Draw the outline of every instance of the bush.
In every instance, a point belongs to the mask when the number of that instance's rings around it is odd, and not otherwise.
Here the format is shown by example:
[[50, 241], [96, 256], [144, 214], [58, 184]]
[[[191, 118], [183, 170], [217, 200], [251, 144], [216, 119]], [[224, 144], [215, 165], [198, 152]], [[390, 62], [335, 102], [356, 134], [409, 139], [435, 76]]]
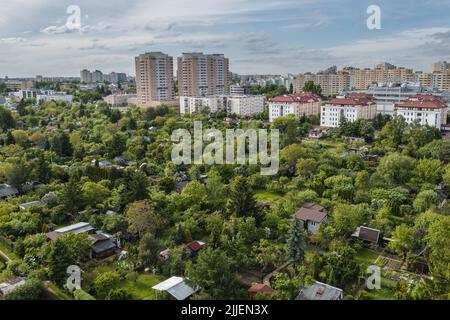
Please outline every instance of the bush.
[[42, 281], [35, 279], [31, 279], [21, 286], [6, 294], [5, 299], [8, 300], [38, 300], [43, 294], [45, 290], [45, 287]]
[[95, 298], [85, 291], [81, 289], [77, 289], [73, 292], [73, 296], [74, 296], [76, 300], [96, 300]]

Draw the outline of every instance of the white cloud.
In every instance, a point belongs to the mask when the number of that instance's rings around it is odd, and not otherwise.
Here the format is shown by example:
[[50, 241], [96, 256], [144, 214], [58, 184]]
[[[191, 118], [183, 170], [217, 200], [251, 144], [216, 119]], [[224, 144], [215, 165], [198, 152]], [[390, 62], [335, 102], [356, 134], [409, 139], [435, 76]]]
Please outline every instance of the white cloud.
[[22, 42], [25, 42], [26, 40], [25, 38], [17, 37], [11, 37], [7, 38], [1, 38], [0, 41], [4, 43], [10, 44]]

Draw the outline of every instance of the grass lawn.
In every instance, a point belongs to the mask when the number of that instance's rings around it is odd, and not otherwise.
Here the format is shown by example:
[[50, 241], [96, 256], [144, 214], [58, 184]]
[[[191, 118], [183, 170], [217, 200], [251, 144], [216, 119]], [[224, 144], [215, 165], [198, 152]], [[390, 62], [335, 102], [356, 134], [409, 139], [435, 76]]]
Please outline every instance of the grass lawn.
[[[12, 260], [19, 259], [19, 257], [17, 256], [8, 248], [2, 243], [0, 241], [0, 251], [1, 251], [8, 257]], [[4, 256], [0, 257], [1, 260], [5, 260], [6, 262], [6, 257], [2, 257]]]
[[[64, 300], [73, 300], [73, 298], [71, 296], [64, 292], [53, 283], [52, 282], [48, 282], [47, 285], [49, 289], [51, 289], [52, 292], [48, 291], [46, 294], [46, 295], [45, 299], [50, 300], [58, 300], [58, 298]], [[56, 297], [54, 296], [55, 294], [56, 296]]]
[[255, 192], [255, 200], [260, 203], [274, 203], [282, 197], [281, 195], [277, 193], [264, 190], [260, 190]]
[[374, 264], [375, 261], [379, 255], [379, 253], [378, 253], [366, 248], [364, 248], [362, 249], [356, 253], [355, 258], [356, 262], [360, 264], [369, 265]]
[[134, 299], [141, 300], [153, 300], [157, 299], [156, 295], [156, 291], [152, 289], [152, 285], [153, 286], [159, 283], [165, 279], [165, 277], [158, 275], [154, 275], [150, 273], [144, 273], [146, 274], [141, 274], [135, 279], [125, 279], [120, 283], [119, 287], [124, 289], [132, 295]]
[[386, 278], [382, 277], [381, 280], [381, 288], [378, 290], [367, 290], [367, 295], [368, 299], [373, 300], [394, 300], [394, 296], [396, 284], [396, 282]]

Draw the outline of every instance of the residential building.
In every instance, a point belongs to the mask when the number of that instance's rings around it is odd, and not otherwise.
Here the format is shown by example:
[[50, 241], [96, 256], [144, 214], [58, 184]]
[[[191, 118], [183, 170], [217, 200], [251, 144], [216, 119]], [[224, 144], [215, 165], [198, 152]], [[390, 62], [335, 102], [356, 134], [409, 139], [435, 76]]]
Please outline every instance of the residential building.
[[221, 95], [228, 94], [229, 90], [229, 60], [222, 54], [185, 53], [177, 59], [178, 68], [177, 75], [179, 96], [200, 96]]
[[305, 230], [306, 230], [310, 233], [315, 234], [317, 233], [321, 224], [327, 223], [327, 215], [324, 211], [323, 207], [317, 204], [313, 203], [305, 203], [299, 211], [294, 214], [293, 218], [302, 222]]
[[440, 61], [433, 64], [433, 73], [446, 73], [446, 71], [450, 69], [450, 63], [449, 63], [446, 61]]
[[247, 87], [239, 85], [240, 84], [233, 84], [235, 85], [230, 85], [230, 95], [236, 96], [237, 95], [245, 95], [249, 93]]
[[342, 97], [331, 100], [321, 107], [321, 126], [326, 127], [338, 127], [342, 119], [352, 122], [361, 119], [371, 120], [371, 119], [375, 118], [377, 107], [376, 103], [373, 98], [364, 94], [362, 95], [353, 95], [351, 94], [346, 97]]
[[112, 94], [103, 98], [104, 102], [105, 101], [113, 107], [124, 107], [129, 105], [130, 104], [136, 104], [137, 102], [136, 95], [134, 94]]
[[419, 84], [423, 87], [432, 87], [433, 85], [433, 74], [420, 71], [418, 71], [414, 73], [414, 81]]
[[326, 96], [330, 96], [338, 94], [341, 92], [350, 88], [350, 75], [346, 72], [340, 72], [336, 74], [313, 74], [309, 73], [297, 76], [295, 82], [295, 92], [302, 92], [304, 87], [305, 83], [309, 81], [313, 81], [316, 85], [320, 85], [322, 89], [322, 94]]
[[343, 290], [339, 288], [317, 281], [315, 283], [309, 286], [305, 286], [301, 291], [297, 298], [295, 300], [343, 300]]
[[240, 95], [233, 96], [226, 96], [226, 109], [228, 113], [230, 113], [245, 117], [250, 117], [256, 114], [264, 112], [264, 107], [265, 97], [262, 95], [250, 95], [246, 96]]
[[199, 112], [208, 108], [210, 113], [214, 113], [220, 111], [224, 111], [236, 114], [240, 116], [249, 117], [264, 111], [264, 107], [265, 97], [261, 95], [234, 95], [236, 96], [228, 95], [216, 95], [212, 96], [195, 96], [191, 97], [187, 96], [179, 96], [180, 112], [182, 114], [194, 113]]
[[92, 225], [88, 223], [84, 222], [80, 222], [75, 224], [52, 231], [46, 234], [47, 236], [50, 240], [54, 240], [66, 234], [78, 234], [83, 233], [92, 234], [94, 233], [94, 229]]
[[160, 105], [161, 103], [173, 104], [174, 92], [173, 69], [173, 58], [161, 52], [149, 52], [135, 57], [137, 104], [140, 107], [144, 107]]
[[226, 101], [224, 96], [206, 96], [202, 97], [198, 96], [179, 96], [180, 109], [180, 113], [183, 114], [195, 113], [200, 112], [208, 108], [211, 113], [219, 112], [217, 111], [221, 110], [225, 110], [226, 106]]
[[90, 83], [92, 82], [92, 74], [89, 70], [85, 69], [84, 69], [80, 71], [80, 78], [81, 82]]
[[115, 239], [110, 235], [99, 232], [96, 233], [90, 234], [89, 233], [88, 238], [91, 242], [91, 256], [99, 259], [103, 259], [113, 255], [117, 249], [117, 245]]
[[51, 100], [58, 101], [62, 101], [69, 102], [69, 103], [73, 101], [73, 95], [69, 95], [60, 93], [56, 93], [52, 94], [39, 94], [35, 97], [38, 102], [43, 101], [53, 101]]
[[420, 125], [427, 125], [441, 129], [440, 128], [447, 123], [447, 119], [448, 109], [447, 102], [443, 99], [439, 97], [431, 95], [418, 95], [414, 98], [411, 98], [402, 102], [395, 104], [395, 111], [397, 116], [402, 116], [408, 124], [418, 121]]
[[3, 82], [5, 84], [8, 91], [15, 91], [28, 89], [33, 88], [34, 84], [33, 81], [28, 80], [22, 81], [24, 80], [7, 80]]
[[450, 90], [450, 69], [447, 69], [445, 73], [433, 73], [432, 76], [432, 86], [435, 88], [440, 91]]
[[19, 99], [36, 98], [38, 93], [38, 90], [32, 89], [23, 89], [15, 92], [10, 93], [10, 96], [12, 96]]
[[80, 71], [80, 78], [81, 82], [88, 83], [96, 83], [109, 82], [113, 83], [126, 82], [127, 80], [127, 75], [124, 73], [120, 73], [112, 72], [109, 74], [104, 74], [100, 70], [96, 70], [92, 72], [86, 69], [84, 69]]
[[393, 116], [395, 112], [394, 107], [395, 104], [408, 99], [414, 97], [418, 94], [428, 92], [425, 88], [417, 83], [394, 83], [396, 82], [387, 83], [381, 82], [376, 85], [370, 86], [367, 90], [363, 92], [371, 96], [376, 100], [378, 113], [387, 114]]
[[319, 115], [320, 111], [321, 98], [315, 94], [302, 92], [294, 94], [275, 97], [269, 100], [269, 121], [271, 122], [277, 118], [280, 117], [292, 114], [298, 119], [304, 116], [308, 117], [310, 116]]

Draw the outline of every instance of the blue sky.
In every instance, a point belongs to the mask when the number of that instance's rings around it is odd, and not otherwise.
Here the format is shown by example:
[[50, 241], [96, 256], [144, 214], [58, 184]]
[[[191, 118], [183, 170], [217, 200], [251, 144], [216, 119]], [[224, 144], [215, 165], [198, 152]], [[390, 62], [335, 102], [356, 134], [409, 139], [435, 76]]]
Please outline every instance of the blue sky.
[[[69, 0], [20, 0], [8, 1], [2, 0], [0, 7], [0, 77], [47, 75], [76, 76], [81, 68], [99, 69], [105, 72], [113, 71], [134, 74], [133, 56], [148, 51], [162, 51], [176, 57], [183, 52], [202, 51], [206, 53], [224, 53], [230, 60], [231, 71], [239, 73], [296, 73], [310, 71], [315, 72], [332, 65], [343, 66], [370, 67], [379, 62], [387, 61], [400, 66], [412, 67], [417, 70], [430, 71], [432, 63], [439, 60], [450, 60], [450, 0], [381, 0], [159, 0], [113, 0], [105, 1]], [[366, 28], [367, 7], [374, 4], [381, 7], [381, 30], [370, 30]], [[70, 5], [78, 5], [81, 10], [81, 30], [71, 30], [65, 27], [68, 16], [65, 9]]]

